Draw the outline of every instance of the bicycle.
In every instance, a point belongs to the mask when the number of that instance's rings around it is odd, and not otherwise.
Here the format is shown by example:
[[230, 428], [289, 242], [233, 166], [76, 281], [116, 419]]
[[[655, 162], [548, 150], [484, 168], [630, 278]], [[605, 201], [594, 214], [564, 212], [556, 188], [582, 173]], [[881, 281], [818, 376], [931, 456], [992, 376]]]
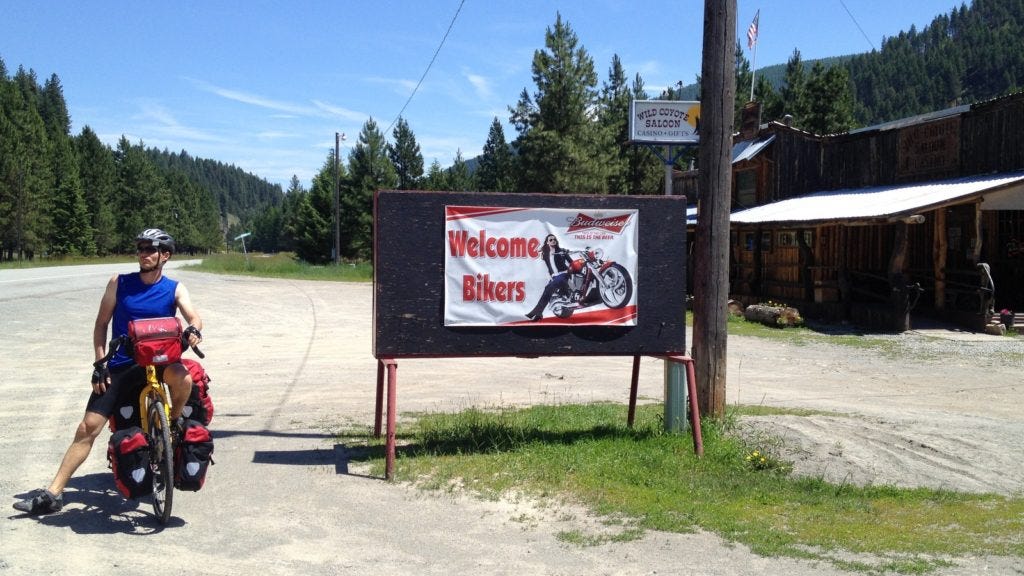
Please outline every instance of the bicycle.
[[[170, 519], [174, 492], [174, 452], [175, 444], [170, 422], [171, 400], [168, 386], [157, 377], [156, 365], [148, 364], [144, 366], [146, 374], [146, 381], [139, 393], [138, 404], [142, 430], [150, 440], [150, 468], [153, 475], [153, 483], [152, 502], [155, 514], [161, 523], [165, 525]], [[94, 369], [102, 372], [104, 366], [119, 349], [131, 343], [130, 338], [125, 334], [110, 341], [107, 355], [94, 363]], [[206, 357], [195, 345], [190, 347], [200, 359]], [[182, 338], [182, 349], [187, 348], [187, 333]]]

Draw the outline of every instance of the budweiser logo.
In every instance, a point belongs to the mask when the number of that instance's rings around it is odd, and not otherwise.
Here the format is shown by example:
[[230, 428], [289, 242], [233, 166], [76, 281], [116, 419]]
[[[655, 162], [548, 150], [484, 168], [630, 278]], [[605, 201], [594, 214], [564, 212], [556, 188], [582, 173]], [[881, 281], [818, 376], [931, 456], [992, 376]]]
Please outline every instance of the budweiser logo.
[[580, 212], [577, 216], [569, 220], [569, 225], [567, 232], [572, 232], [589, 229], [603, 229], [616, 234], [620, 233], [630, 220], [631, 214], [624, 214], [608, 217], [594, 217]]

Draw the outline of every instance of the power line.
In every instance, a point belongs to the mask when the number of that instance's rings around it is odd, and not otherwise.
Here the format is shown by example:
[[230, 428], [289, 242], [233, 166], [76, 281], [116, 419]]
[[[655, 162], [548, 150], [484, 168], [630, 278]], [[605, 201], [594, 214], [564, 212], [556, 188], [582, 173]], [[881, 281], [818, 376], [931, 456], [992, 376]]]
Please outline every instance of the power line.
[[874, 51], [876, 48], [872, 41], [867, 35], [862, 28], [859, 23], [850, 11], [843, 0], [838, 0], [851, 19]]
[[461, 0], [458, 8], [453, 16], [447, 29], [424, 72], [397, 116], [383, 133], [386, 139], [388, 134], [400, 118], [416, 93], [436, 59], [448, 36], [451, 31], [466, 0]]

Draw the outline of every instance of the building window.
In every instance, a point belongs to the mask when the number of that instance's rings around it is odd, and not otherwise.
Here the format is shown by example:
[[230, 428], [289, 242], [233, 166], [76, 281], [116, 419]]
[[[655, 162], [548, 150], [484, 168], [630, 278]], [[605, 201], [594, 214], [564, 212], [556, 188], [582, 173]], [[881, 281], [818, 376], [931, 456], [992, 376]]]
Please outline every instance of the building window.
[[757, 237], [755, 233], [751, 232], [747, 232], [744, 236], [744, 245], [746, 251], [752, 251], [755, 249]]
[[796, 232], [792, 231], [780, 231], [778, 234], [778, 238], [777, 243], [780, 248], [791, 248], [795, 247], [797, 243]]
[[756, 169], [750, 169], [748, 170], [740, 171], [736, 173], [736, 203], [738, 207], [745, 208], [756, 206], [756, 190], [757, 184]]

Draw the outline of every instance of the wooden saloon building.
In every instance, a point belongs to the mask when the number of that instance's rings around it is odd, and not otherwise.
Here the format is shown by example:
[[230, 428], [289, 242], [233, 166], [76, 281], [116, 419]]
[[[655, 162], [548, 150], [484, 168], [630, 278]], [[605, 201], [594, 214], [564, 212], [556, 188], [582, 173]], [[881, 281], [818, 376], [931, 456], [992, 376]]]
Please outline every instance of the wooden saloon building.
[[979, 331], [1004, 309], [1024, 310], [1024, 92], [982, 103], [962, 106], [835, 135], [817, 136], [776, 121], [762, 126], [755, 121], [737, 137], [733, 154], [730, 281], [732, 297], [746, 304], [773, 301], [799, 307], [803, 315], [846, 320], [880, 329], [900, 331], [910, 329], [912, 316], [933, 316]]

